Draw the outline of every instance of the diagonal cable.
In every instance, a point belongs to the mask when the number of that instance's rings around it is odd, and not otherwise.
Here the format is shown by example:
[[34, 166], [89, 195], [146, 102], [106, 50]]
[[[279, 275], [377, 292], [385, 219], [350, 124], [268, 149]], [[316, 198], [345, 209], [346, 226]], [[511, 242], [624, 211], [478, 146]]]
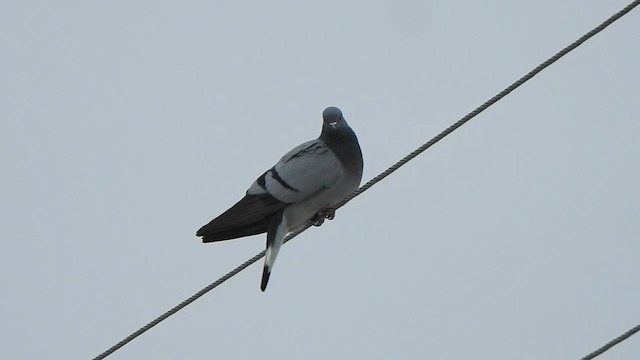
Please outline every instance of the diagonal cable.
[[580, 360], [590, 360], [600, 355], [614, 346], [620, 343], [636, 333], [640, 330], [640, 325], [638, 325], [604, 345], [600, 348], [586, 356]]
[[[493, 97], [459, 120], [436, 136], [403, 158], [383, 172], [346, 197], [331, 208], [338, 209], [383, 179], [445, 137], [510, 93], [562, 57], [567, 54], [629, 12], [640, 4], [640, 0], [635, 0], [624, 8], [610, 17], [602, 23], [585, 34], [568, 46], [561, 50], [525, 75]], [[265, 255], [264, 250], [236, 268], [163, 314], [94, 358], [94, 360], [103, 359], [159, 323], [196, 300], [260, 259]], [[292, 232], [284, 240], [284, 244], [313, 225], [309, 223], [304, 226]]]

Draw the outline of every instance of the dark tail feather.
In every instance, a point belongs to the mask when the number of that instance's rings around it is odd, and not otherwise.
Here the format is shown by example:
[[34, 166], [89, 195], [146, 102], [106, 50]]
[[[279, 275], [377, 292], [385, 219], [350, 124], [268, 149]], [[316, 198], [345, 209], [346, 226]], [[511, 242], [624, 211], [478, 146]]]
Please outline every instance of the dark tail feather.
[[267, 284], [269, 280], [270, 275], [270, 271], [266, 265], [266, 263], [263, 269], [263, 271], [261, 285], [261, 290], [264, 292], [266, 290]]
[[[283, 211], [281, 210], [267, 218], [268, 226], [267, 231], [267, 235], [266, 248], [269, 249], [271, 248], [280, 223], [281, 223], [283, 215]], [[261, 290], [265, 291], [269, 280], [271, 269], [268, 265], [268, 260], [265, 254], [265, 261], [262, 278], [261, 285]]]

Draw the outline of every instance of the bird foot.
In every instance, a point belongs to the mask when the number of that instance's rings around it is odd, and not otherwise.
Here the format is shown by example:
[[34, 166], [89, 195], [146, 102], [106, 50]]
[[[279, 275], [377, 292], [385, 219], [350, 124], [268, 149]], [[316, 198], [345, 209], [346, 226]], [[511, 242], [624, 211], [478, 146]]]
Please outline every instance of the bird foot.
[[335, 215], [335, 209], [325, 209], [325, 210], [318, 212], [315, 216], [311, 218], [311, 222], [312, 222], [314, 226], [321, 226], [323, 223], [325, 219], [332, 220], [334, 219]]

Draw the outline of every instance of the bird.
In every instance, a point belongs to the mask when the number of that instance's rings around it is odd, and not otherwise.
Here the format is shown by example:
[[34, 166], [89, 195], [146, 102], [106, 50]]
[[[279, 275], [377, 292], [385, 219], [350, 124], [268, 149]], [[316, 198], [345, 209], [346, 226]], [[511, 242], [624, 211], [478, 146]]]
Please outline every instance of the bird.
[[333, 219], [336, 211], [329, 208], [360, 187], [363, 170], [363, 156], [356, 134], [348, 124], [339, 108], [331, 106], [325, 109], [322, 114], [323, 121], [321, 133], [318, 138], [302, 143], [288, 152], [272, 167], [259, 176], [250, 186], [241, 200], [197, 231], [196, 236], [201, 237], [203, 243], [207, 243], [239, 238], [267, 232], [265, 258], [260, 288], [265, 292], [274, 263], [286, 235], [309, 222], [319, 227], [325, 219]]

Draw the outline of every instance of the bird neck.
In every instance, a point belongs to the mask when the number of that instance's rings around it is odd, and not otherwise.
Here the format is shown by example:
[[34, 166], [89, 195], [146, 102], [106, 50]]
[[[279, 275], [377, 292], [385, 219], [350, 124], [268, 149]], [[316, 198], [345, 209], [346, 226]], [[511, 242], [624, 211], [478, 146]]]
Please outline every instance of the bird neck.
[[351, 128], [347, 128], [340, 131], [323, 131], [320, 137], [320, 139], [324, 141], [335, 154], [342, 163], [349, 168], [358, 169], [362, 168], [363, 162], [361, 151], [356, 135]]

